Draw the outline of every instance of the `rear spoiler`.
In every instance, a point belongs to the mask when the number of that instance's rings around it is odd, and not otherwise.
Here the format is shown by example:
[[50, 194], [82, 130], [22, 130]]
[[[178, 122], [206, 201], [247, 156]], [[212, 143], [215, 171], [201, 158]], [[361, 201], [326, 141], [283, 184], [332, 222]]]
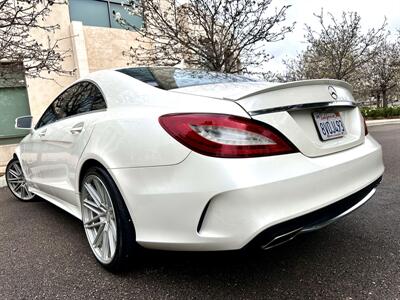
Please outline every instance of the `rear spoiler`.
[[298, 87], [302, 86], [317, 85], [331, 85], [340, 86], [347, 89], [352, 93], [353, 91], [353, 86], [346, 82], [341, 80], [329, 79], [317, 79], [315, 80], [309, 80], [297, 81], [279, 84], [248, 94], [237, 99], [234, 101], [238, 101], [249, 97], [268, 92], [283, 89]]

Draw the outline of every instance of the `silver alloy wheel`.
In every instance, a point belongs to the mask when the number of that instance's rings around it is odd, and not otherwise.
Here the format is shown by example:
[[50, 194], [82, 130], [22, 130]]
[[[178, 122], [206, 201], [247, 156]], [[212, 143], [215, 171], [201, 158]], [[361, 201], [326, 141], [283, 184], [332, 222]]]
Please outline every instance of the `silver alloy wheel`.
[[35, 197], [35, 194], [31, 193], [28, 188], [26, 180], [19, 162], [18, 160], [13, 160], [10, 164], [7, 170], [6, 177], [7, 183], [12, 193], [20, 199], [25, 201], [29, 201]]
[[99, 261], [105, 264], [111, 263], [115, 255], [117, 242], [117, 228], [115, 212], [109, 193], [105, 185], [100, 178], [94, 175], [90, 175], [84, 178], [82, 185], [81, 203], [82, 207], [82, 219], [87, 238], [93, 252]]

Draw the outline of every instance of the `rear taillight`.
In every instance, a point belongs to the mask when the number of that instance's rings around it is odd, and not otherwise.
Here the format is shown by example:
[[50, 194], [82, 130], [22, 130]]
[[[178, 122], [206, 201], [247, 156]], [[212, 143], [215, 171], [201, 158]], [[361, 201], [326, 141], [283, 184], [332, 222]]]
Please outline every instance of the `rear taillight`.
[[205, 155], [216, 157], [233, 158], [254, 157], [284, 154], [296, 152], [297, 150], [291, 143], [276, 130], [258, 121], [241, 117], [221, 114], [208, 114], [187, 113], [183, 114], [170, 114], [159, 117], [160, 125], [173, 137], [178, 141], [192, 150]]
[[367, 124], [365, 118], [363, 118], [364, 122], [364, 128], [365, 136], [368, 135], [368, 129]]

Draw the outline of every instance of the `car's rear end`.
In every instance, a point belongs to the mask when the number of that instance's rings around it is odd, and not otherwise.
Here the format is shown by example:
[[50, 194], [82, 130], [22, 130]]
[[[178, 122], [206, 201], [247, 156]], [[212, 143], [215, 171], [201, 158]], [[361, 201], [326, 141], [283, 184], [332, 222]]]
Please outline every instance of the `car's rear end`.
[[348, 213], [362, 205], [372, 196], [384, 170], [381, 147], [367, 132], [363, 118], [354, 103], [350, 86], [341, 81], [315, 80], [264, 87], [260, 84], [249, 84], [250, 88], [242, 88], [246, 84], [219, 85], [177, 89], [175, 93], [228, 100], [242, 108], [249, 117], [240, 117], [206, 111], [192, 111], [161, 115], [159, 121], [164, 130], [175, 140], [192, 150], [185, 160], [176, 165], [135, 170], [116, 170], [122, 186], [128, 186], [136, 178], [153, 178], [153, 181], [142, 182], [141, 191], [131, 191], [146, 208], [135, 216], [142, 228], [137, 229], [137, 241], [146, 247], [176, 250], [222, 250], [239, 249], [253, 242], [268, 248], [290, 239], [301, 232], [315, 230]]
[[[310, 165], [318, 166], [316, 171], [301, 176], [298, 186], [295, 179], [288, 184], [288, 191], [282, 187], [282, 192], [277, 194], [286, 213], [293, 210], [293, 215], [284, 222], [279, 222], [274, 226], [267, 229], [257, 238], [255, 242], [265, 243], [264, 247], [270, 247], [280, 242], [291, 238], [298, 233], [318, 229], [349, 213], [363, 204], [374, 194], [375, 188], [380, 182], [383, 171], [381, 147], [369, 134], [364, 120], [354, 102], [351, 87], [344, 82], [333, 80], [311, 80], [307, 81], [284, 84], [256, 92], [252, 95], [243, 97], [237, 101], [250, 115], [254, 119], [270, 125], [280, 131], [298, 150]], [[287, 171], [291, 176], [296, 172]], [[302, 169], [300, 165], [295, 168]]]

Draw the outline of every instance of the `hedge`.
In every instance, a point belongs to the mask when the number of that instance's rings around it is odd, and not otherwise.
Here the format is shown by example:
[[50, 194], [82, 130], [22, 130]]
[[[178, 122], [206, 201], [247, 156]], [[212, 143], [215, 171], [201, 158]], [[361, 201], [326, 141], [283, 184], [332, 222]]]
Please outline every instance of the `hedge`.
[[360, 108], [363, 116], [368, 119], [392, 118], [399, 117], [400, 117], [400, 106], [393, 106], [395, 107], [378, 108], [374, 108], [366, 107]]

